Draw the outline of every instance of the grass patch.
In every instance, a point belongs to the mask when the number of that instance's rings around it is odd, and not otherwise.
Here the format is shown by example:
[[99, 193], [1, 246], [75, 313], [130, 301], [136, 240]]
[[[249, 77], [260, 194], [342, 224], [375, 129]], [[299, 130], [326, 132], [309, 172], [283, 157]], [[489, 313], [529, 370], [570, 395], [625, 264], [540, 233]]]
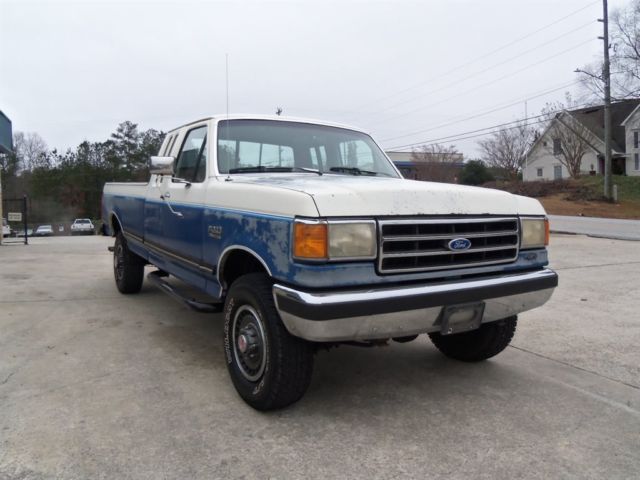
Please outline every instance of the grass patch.
[[550, 214], [636, 219], [640, 217], [640, 177], [613, 176], [613, 183], [618, 185], [618, 203], [610, 202], [604, 199], [603, 192], [604, 180], [602, 176], [584, 176], [577, 179], [559, 180], [555, 181], [513, 182], [490, 182], [482, 186], [508, 191], [515, 194], [538, 198]]
[[[613, 184], [618, 184], [618, 194], [619, 200], [628, 201], [640, 201], [640, 176], [634, 177], [613, 175]], [[604, 187], [604, 178], [601, 176], [585, 176], [578, 179], [578, 182], [588, 188], [594, 191], [602, 194]]]

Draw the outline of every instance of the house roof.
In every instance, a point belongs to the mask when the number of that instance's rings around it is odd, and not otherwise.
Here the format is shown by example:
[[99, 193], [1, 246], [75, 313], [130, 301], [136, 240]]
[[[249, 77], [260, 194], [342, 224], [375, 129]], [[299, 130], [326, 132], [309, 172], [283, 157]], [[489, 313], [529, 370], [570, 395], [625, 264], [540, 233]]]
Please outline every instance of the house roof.
[[[623, 153], [626, 151], [625, 127], [623, 123], [629, 116], [640, 104], [640, 99], [630, 99], [611, 104], [612, 136], [612, 150]], [[568, 111], [571, 115], [588, 129], [600, 140], [604, 141], [604, 106], [600, 105]]]
[[637, 107], [629, 114], [621, 124], [624, 126], [625, 126], [627, 121], [629, 121], [634, 114], [638, 111], [640, 110], [640, 102], [639, 102]]

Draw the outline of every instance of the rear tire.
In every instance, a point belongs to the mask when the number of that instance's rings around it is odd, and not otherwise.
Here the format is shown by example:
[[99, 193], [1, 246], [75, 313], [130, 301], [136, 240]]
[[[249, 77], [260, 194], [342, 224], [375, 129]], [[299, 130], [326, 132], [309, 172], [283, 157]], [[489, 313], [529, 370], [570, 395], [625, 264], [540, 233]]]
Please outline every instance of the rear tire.
[[285, 407], [299, 400], [304, 394], [310, 383], [312, 375], [314, 350], [312, 344], [290, 334], [280, 319], [273, 300], [271, 279], [265, 274], [251, 273], [240, 277], [231, 286], [225, 302], [224, 313], [224, 347], [228, 369], [235, 388], [244, 401], [252, 407], [261, 411], [273, 410]]
[[144, 278], [144, 268], [146, 261], [128, 249], [127, 242], [121, 231], [117, 233], [114, 248], [114, 275], [116, 285], [120, 293], [127, 294], [138, 293], [141, 289]]
[[473, 331], [444, 336], [439, 333], [430, 333], [429, 336], [434, 345], [446, 356], [458, 360], [468, 362], [476, 362], [485, 360], [494, 356], [503, 351], [509, 344], [512, 339], [516, 329], [517, 321], [517, 316], [512, 316], [504, 319], [483, 324], [479, 329]]

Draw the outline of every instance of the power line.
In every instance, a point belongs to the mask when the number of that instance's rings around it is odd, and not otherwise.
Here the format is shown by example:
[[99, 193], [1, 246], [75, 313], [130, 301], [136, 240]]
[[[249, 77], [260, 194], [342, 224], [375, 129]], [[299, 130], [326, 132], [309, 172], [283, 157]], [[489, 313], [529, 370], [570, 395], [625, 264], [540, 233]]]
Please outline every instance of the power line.
[[378, 103], [390, 98], [397, 96], [420, 87], [426, 84], [455, 72], [503, 50], [555, 25], [589, 8], [600, 1], [596, 0], [579, 9], [572, 12], [552, 22], [523, 36], [517, 38], [506, 44], [505, 44], [470, 61], [459, 65], [436, 76], [428, 79], [390, 95], [388, 95], [362, 105], [355, 110], [359, 110], [371, 104]]
[[595, 22], [591, 21], [550, 40], [544, 42], [507, 59], [501, 61], [453, 82], [439, 88], [417, 96], [411, 97], [400, 102], [394, 104], [385, 108], [387, 110], [409, 103], [420, 97], [427, 95], [431, 95], [447, 89], [492, 70], [497, 67], [501, 66], [510, 62], [521, 58], [522, 56], [537, 50], [560, 39], [594, 24]]
[[[545, 117], [559, 113], [566, 109], [559, 109], [541, 114], [511, 121], [478, 129], [432, 139], [420, 141], [403, 145], [395, 146], [388, 149], [392, 151], [399, 149], [409, 148], [420, 145], [430, 145], [442, 141], [457, 141], [495, 133], [501, 130], [509, 130], [521, 127], [522, 122], [538, 119], [541, 119], [527, 125], [534, 125], [547, 122]], [[572, 107], [573, 110], [590, 106], [590, 104], [585, 104]]]
[[551, 56], [550, 56], [528, 65], [520, 69], [511, 72], [498, 78], [476, 86], [476, 87], [446, 98], [434, 103], [414, 109], [404, 113], [385, 118], [372, 122], [372, 124], [376, 124], [387, 121], [406, 116], [431, 107], [439, 105], [448, 101], [470, 93], [472, 93], [484, 87], [513, 76], [523, 72], [555, 58], [577, 49], [588, 43], [593, 41], [593, 38], [580, 43]]
[[581, 80], [577, 80], [552, 89], [546, 90], [536, 94], [531, 95], [521, 99], [486, 111], [482, 111], [467, 117], [446, 123], [424, 129], [393, 137], [382, 139], [383, 142], [408, 137], [417, 134], [435, 130], [470, 120], [514, 106], [533, 99], [541, 97], [546, 95], [569, 87], [577, 84], [581, 82]]
[[[505, 130], [509, 131], [517, 128], [521, 128], [521, 125], [513, 125], [515, 126], [506, 127], [495, 130], [475, 134], [466, 136], [458, 137], [451, 140], [452, 141], [458, 141], [470, 139], [484, 136], [493, 134]], [[544, 119], [527, 124], [531, 126], [545, 123], [547, 121]], [[420, 142], [411, 146], [425, 145], [426, 146], [434, 144], [438, 142], [433, 142], [429, 143], [429, 141], [424, 143]], [[406, 147], [393, 147], [388, 151], [395, 151], [396, 148], [408, 148]]]
[[[431, 139], [393, 147], [389, 149], [393, 151], [397, 149], [407, 148], [419, 145], [428, 145], [444, 141], [452, 141], [459, 140], [464, 136], [471, 134], [475, 134], [483, 131], [482, 135], [493, 133], [502, 129], [506, 130], [520, 127], [524, 119], [519, 119], [500, 124], [460, 133]], [[546, 116], [541, 114], [533, 117], [529, 117], [527, 120], [532, 120]], [[532, 125], [540, 122], [536, 122], [529, 124]], [[519, 125], [512, 126], [514, 123]]]

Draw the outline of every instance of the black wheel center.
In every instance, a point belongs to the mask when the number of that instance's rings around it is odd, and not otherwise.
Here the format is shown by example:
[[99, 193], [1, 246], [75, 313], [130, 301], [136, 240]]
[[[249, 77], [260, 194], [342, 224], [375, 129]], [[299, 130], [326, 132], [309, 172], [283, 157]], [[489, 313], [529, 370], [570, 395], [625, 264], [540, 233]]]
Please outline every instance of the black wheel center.
[[260, 337], [254, 325], [252, 324], [248, 324], [240, 329], [237, 339], [237, 347], [241, 357], [244, 362], [251, 370], [256, 369], [260, 366], [262, 359], [262, 346]]

